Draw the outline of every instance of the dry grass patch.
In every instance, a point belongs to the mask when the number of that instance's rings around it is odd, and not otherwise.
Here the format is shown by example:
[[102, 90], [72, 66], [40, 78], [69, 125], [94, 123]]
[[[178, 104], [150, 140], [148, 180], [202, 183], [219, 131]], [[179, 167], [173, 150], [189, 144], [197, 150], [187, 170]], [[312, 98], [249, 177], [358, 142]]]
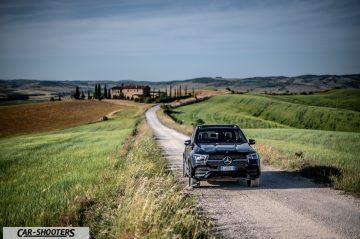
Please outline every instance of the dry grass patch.
[[64, 101], [62, 102], [50, 102], [34, 104], [7, 106], [0, 106], [0, 137], [5, 137], [25, 134], [43, 132], [57, 130], [80, 125], [92, 122], [99, 120], [103, 116], [111, 112], [122, 109], [129, 106], [107, 102], [97, 101]]
[[222, 94], [227, 93], [228, 91], [224, 89], [196, 89], [195, 92], [197, 96], [210, 96]]

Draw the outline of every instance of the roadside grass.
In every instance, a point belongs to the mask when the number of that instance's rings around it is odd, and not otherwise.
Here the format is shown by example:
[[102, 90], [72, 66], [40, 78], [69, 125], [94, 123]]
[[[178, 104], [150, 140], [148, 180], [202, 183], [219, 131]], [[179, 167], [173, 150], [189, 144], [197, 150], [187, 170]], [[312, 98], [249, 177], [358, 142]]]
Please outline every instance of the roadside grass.
[[187, 135], [191, 135], [193, 130], [193, 126], [192, 128], [191, 123], [189, 124], [179, 124], [176, 122], [170, 117], [161, 109], [160, 109], [156, 111], [156, 114], [161, 123], [171, 128], [175, 129], [180, 132]]
[[360, 89], [354, 89], [339, 89], [333, 90], [326, 92], [321, 93], [317, 93], [310, 95], [290, 95], [272, 96], [266, 95], [266, 97], [274, 99], [291, 103], [308, 105], [315, 106], [327, 107], [336, 108], [346, 109], [356, 111], [360, 111]]
[[[263, 163], [290, 170], [299, 170], [303, 175], [328, 184], [336, 188], [360, 195], [360, 159], [358, 156], [360, 153], [360, 133], [352, 132], [327, 131], [290, 128], [260, 128], [256, 129], [248, 128], [244, 129], [247, 138], [255, 138], [258, 143], [254, 146], [260, 155]], [[210, 100], [192, 105], [175, 108], [175, 111], [184, 112], [179, 114], [172, 114], [179, 120], [184, 122], [181, 126], [160, 110], [156, 113], [162, 123], [187, 135], [191, 135], [193, 128], [191, 124], [198, 118], [204, 119], [206, 123], [237, 123], [230, 120], [214, 120], [213, 118], [199, 117], [202, 114], [193, 115], [194, 108], [201, 109], [206, 112], [216, 109], [221, 115], [224, 110], [224, 119], [228, 113], [223, 105], [227, 105], [226, 98], [216, 104], [207, 104]], [[231, 101], [231, 94], [228, 96]], [[242, 117], [240, 112], [238, 117]]]
[[202, 119], [207, 123], [215, 123], [219, 122], [226, 123], [237, 124], [242, 128], [287, 128], [291, 127], [296, 128], [341, 131], [360, 132], [360, 112], [343, 109], [339, 109], [290, 103], [278, 100], [280, 96], [271, 98], [261, 95], [244, 94], [240, 95], [217, 95], [208, 100], [198, 104], [194, 104], [176, 108], [171, 115], [177, 119], [183, 120], [185, 124], [190, 124], [198, 119]]
[[[183, 192], [183, 187], [176, 179], [171, 172], [166, 169], [166, 160], [161, 156], [161, 152], [152, 135], [151, 131], [147, 124], [143, 121], [138, 128], [138, 134], [130, 139], [121, 153], [120, 160], [116, 166], [117, 176], [116, 175], [117, 186], [115, 190], [109, 195], [90, 207], [86, 213], [86, 223], [92, 228], [96, 228], [96, 238], [208, 238], [210, 233], [211, 225], [202, 212], [196, 205], [195, 198]], [[102, 222], [108, 222], [99, 226], [99, 216]]]
[[360, 194], [360, 160], [358, 156], [360, 153], [360, 133], [312, 130], [296, 129], [245, 129], [244, 131], [248, 138], [254, 138], [258, 141], [255, 147], [264, 163], [287, 169], [298, 170], [306, 176], [314, 178], [315, 180], [330, 184], [337, 189], [341, 189]]

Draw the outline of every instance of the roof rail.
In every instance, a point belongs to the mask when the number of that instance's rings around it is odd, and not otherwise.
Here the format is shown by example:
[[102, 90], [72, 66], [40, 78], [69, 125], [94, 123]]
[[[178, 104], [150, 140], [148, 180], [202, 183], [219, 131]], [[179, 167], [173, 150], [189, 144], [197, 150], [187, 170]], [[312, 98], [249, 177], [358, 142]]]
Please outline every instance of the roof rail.
[[199, 125], [196, 127], [203, 128], [210, 128], [223, 127], [230, 128], [228, 127], [239, 128], [237, 125], [233, 124], [205, 124], [203, 125]]

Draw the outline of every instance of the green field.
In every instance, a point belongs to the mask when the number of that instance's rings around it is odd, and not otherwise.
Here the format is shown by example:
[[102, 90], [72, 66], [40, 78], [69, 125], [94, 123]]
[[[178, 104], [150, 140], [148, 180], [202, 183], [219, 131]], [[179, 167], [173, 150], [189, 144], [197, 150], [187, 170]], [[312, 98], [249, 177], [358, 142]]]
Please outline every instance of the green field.
[[192, 197], [185, 195], [173, 175], [166, 170], [166, 164], [150, 132], [144, 123], [136, 126], [142, 116], [140, 109], [133, 107], [124, 107], [109, 120], [47, 133], [33, 134], [0, 139], [0, 162], [1, 166], [0, 183], [0, 226], [89, 226], [91, 235], [95, 238], [192, 238], [207, 237], [210, 225], [195, 206], [196, 203]]
[[[340, 171], [339, 175], [326, 175], [335, 187], [358, 193], [360, 192], [360, 147], [360, 113], [348, 109], [357, 105], [353, 102], [358, 101], [358, 95], [351, 89], [348, 94], [343, 90], [308, 96], [271, 96], [246, 94], [238, 95], [219, 95], [203, 102], [176, 108], [172, 111], [172, 116], [190, 127], [197, 119], [201, 119], [208, 123], [223, 123], [238, 124], [245, 132], [248, 138], [254, 138], [258, 141], [257, 147], [264, 161], [284, 168], [297, 169], [313, 168], [315, 171], [317, 166], [324, 166]], [[324, 107], [324, 99], [330, 94], [339, 94], [343, 96], [342, 102], [338, 104], [347, 109]], [[289, 103], [290, 101], [294, 102], [301, 97], [303, 103]], [[311, 97], [310, 101], [302, 97]], [[326, 100], [329, 105], [331, 100]], [[313, 106], [317, 104], [322, 106]], [[329, 172], [320, 172], [324, 174]]]
[[68, 211], [73, 211], [78, 208], [82, 197], [87, 194], [101, 193], [102, 189], [107, 185], [99, 185], [105, 176], [111, 174], [112, 166], [116, 161], [116, 153], [123, 142], [135, 127], [135, 115], [138, 109], [127, 109], [117, 114], [115, 119], [63, 130], [52, 133], [33, 134], [10, 138], [5, 138], [0, 140], [1, 185], [0, 189], [1, 201], [1, 210], [0, 217], [1, 225], [8, 226], [24, 226], [55, 225], [59, 224], [60, 217]]
[[345, 109], [356, 111], [360, 111], [360, 89], [339, 89], [337, 90], [332, 90], [328, 92], [321, 93], [317, 93], [310, 95], [296, 95], [284, 96], [286, 95], [278, 96], [267, 96], [268, 98], [273, 99], [280, 100], [286, 102], [300, 104], [325, 107]]
[[245, 94], [241, 95], [219, 95], [199, 104], [194, 104], [178, 108], [172, 113], [173, 116], [184, 121], [187, 125], [193, 122], [197, 119], [203, 119], [207, 123], [214, 123], [218, 122], [238, 124], [242, 128], [292, 128], [315, 129], [338, 131], [360, 132], [360, 112], [336, 108], [322, 107], [291, 103], [280, 100], [279, 96], [275, 97], [271, 97], [260, 95]]
[[[245, 129], [244, 131], [248, 138], [255, 138], [259, 144], [256, 147], [264, 161], [279, 167], [294, 169], [308, 170], [310, 168], [315, 175], [307, 175], [315, 178], [319, 177], [327, 183], [331, 183], [337, 188], [358, 193], [360, 192], [360, 160], [358, 156], [360, 152], [360, 133], [342, 132], [315, 130], [295, 129]], [[332, 177], [332, 175], [325, 175], [332, 172], [316, 172], [318, 166], [324, 166], [329, 167], [328, 170], [334, 169], [340, 171], [340, 177]], [[295, 155], [300, 152], [303, 154], [300, 158]]]

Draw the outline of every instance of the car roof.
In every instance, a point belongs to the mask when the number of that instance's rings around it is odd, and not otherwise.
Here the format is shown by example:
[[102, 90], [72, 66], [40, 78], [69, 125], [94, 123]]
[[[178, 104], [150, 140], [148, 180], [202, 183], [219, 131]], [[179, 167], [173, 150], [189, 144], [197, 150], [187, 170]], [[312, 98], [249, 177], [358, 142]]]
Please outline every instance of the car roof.
[[203, 125], [199, 125], [198, 124], [197, 129], [204, 129], [219, 128], [234, 128], [238, 129], [240, 128], [236, 125], [232, 124], [205, 124]]

